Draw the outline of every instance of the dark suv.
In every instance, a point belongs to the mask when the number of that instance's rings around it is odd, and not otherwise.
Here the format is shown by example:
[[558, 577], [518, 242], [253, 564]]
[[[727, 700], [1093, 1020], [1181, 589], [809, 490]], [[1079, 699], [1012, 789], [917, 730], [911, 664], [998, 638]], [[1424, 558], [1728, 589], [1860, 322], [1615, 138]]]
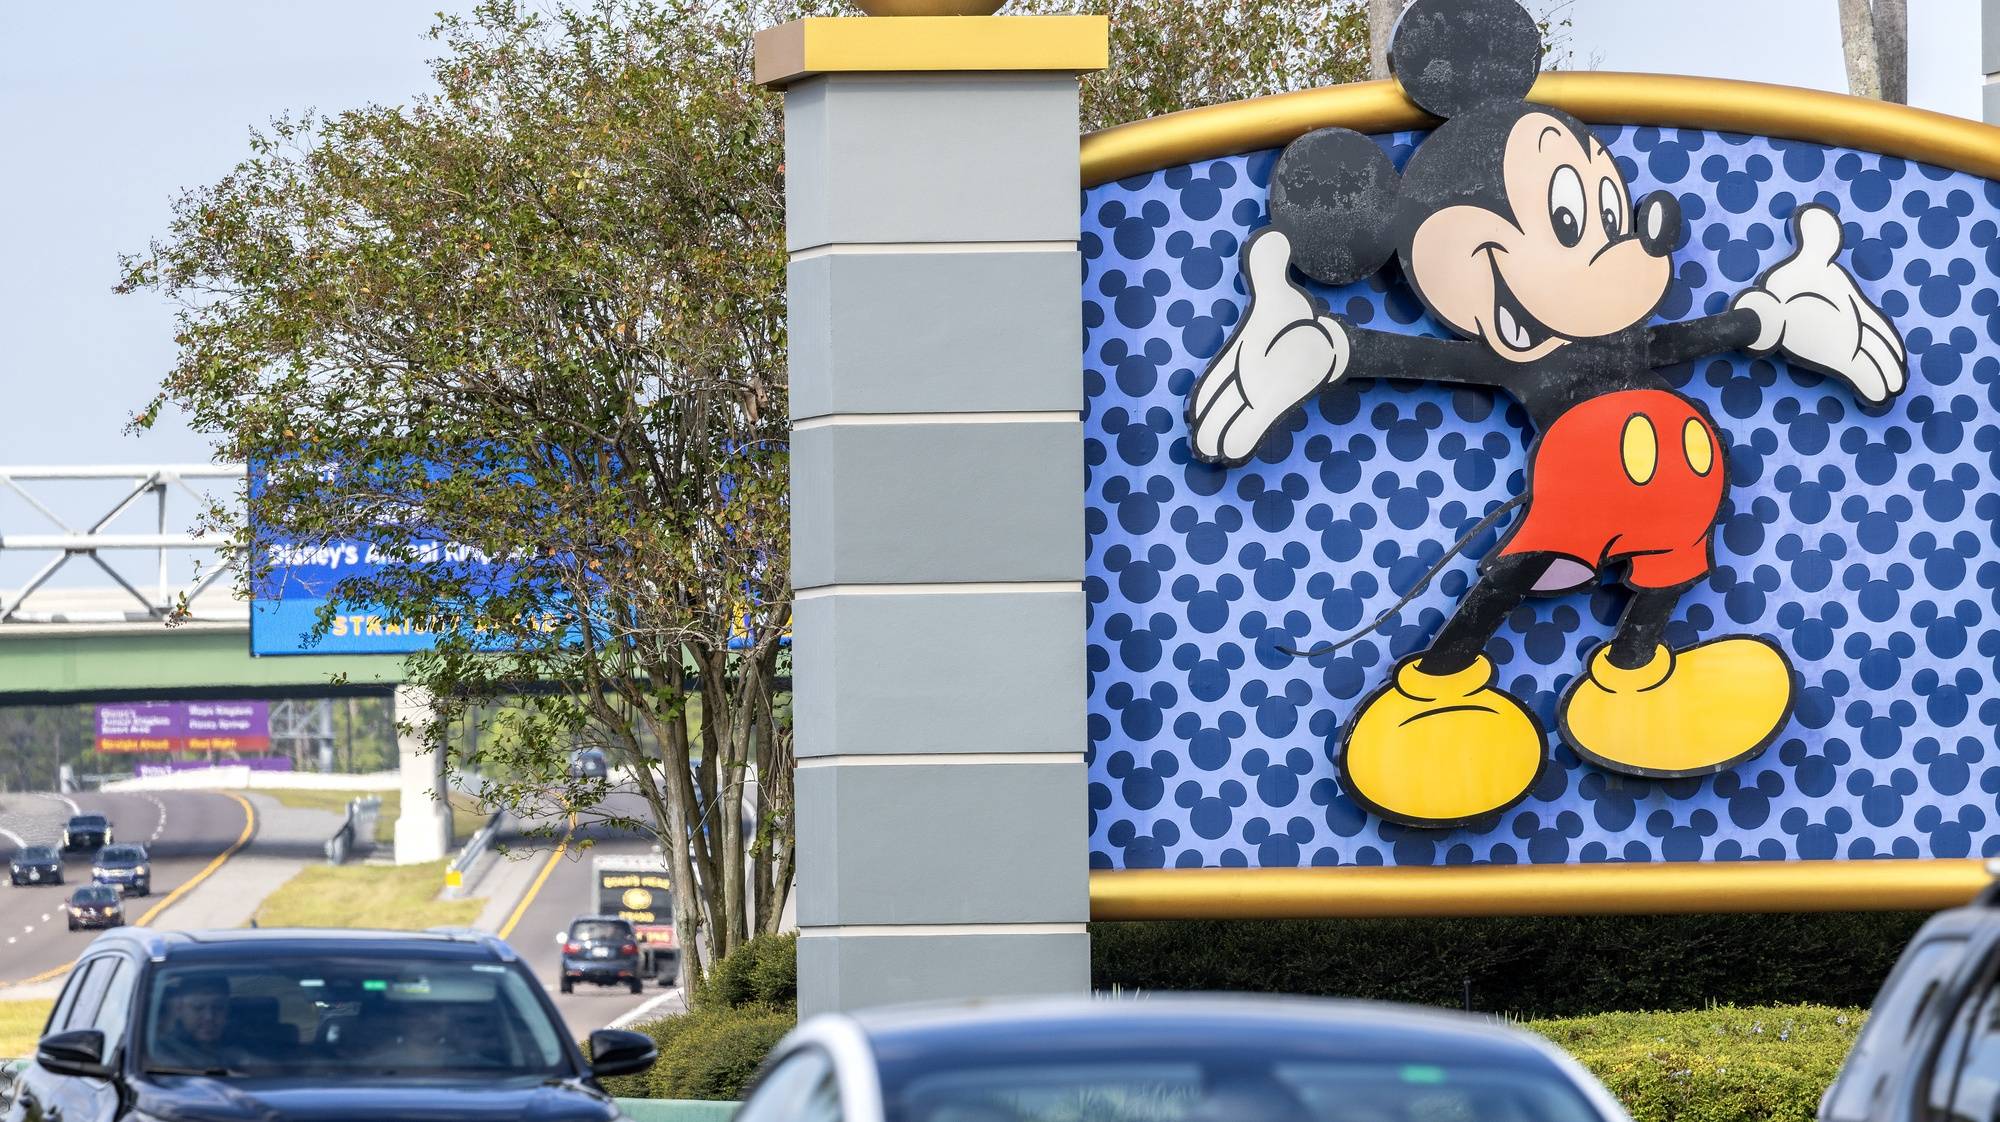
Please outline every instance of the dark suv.
[[113, 831], [108, 819], [101, 815], [78, 815], [69, 819], [64, 829], [61, 849], [66, 852], [78, 851], [92, 852], [103, 846], [111, 844], [113, 840]]
[[143, 846], [127, 844], [123, 845], [107, 845], [98, 852], [92, 863], [92, 878], [95, 883], [114, 886], [127, 895], [150, 896], [150, 865], [148, 855]]
[[542, 989], [508, 946], [489, 936], [266, 929], [179, 934], [128, 928], [99, 937], [79, 959], [47, 1022], [35, 1056], [0, 1096], [0, 1119], [94, 1122], [227, 1118], [277, 1122], [448, 1117], [476, 1122], [614, 1122], [622, 1116], [598, 1078], [645, 1070], [657, 1056], [650, 1038], [617, 1029], [592, 1032], [586, 1061]]
[[30, 845], [19, 850], [10, 860], [11, 883], [17, 886], [43, 884], [60, 885], [64, 883], [61, 855], [53, 847], [42, 845]]
[[563, 944], [560, 988], [563, 993], [571, 993], [576, 982], [589, 982], [600, 986], [623, 985], [634, 995], [643, 991], [636, 931], [628, 921], [615, 917], [592, 916], [573, 919]]
[[2000, 1116], [2000, 924], [2000, 882], [1968, 907], [1938, 913], [1912, 939], [1876, 998], [1866, 1023], [1820, 1107], [1820, 1122], [1895, 1122], [1919, 1119], [1993, 1119]]

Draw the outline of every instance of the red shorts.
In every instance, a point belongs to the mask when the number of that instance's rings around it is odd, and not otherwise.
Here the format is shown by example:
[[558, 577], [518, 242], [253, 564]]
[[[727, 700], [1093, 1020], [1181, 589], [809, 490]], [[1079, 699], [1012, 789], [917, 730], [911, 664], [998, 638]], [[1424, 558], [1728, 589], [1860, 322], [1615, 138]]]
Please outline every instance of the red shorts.
[[1499, 550], [1500, 556], [1545, 552], [1562, 556], [1536, 586], [1538, 592], [1577, 587], [1613, 562], [1630, 562], [1627, 583], [1636, 588], [1670, 588], [1702, 577], [1711, 568], [1711, 535], [1725, 489], [1723, 448], [1712, 424], [1690, 401], [1666, 390], [1638, 389], [1611, 393], [1579, 404], [1563, 414], [1536, 440], [1530, 456], [1528, 505], [1523, 519]]

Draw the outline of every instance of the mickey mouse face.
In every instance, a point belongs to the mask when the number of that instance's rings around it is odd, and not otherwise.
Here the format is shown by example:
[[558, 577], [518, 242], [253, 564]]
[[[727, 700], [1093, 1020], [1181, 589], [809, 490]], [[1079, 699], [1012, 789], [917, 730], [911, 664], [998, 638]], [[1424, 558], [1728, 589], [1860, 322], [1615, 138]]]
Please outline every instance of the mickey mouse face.
[[[1659, 304], [1672, 277], [1668, 252], [1679, 231], [1679, 211], [1662, 196], [1649, 200], [1636, 221], [1623, 176], [1608, 150], [1572, 118], [1523, 106], [1494, 106], [1449, 125], [1490, 133], [1500, 149], [1498, 196], [1444, 207], [1423, 217], [1408, 240], [1405, 268], [1426, 303], [1457, 332], [1483, 340], [1500, 357], [1525, 363], [1548, 355], [1569, 341], [1613, 334], [1643, 320]], [[1420, 149], [1410, 175], [1444, 174]]]
[[1569, 114], [1523, 101], [1535, 82], [1541, 59], [1540, 29], [1515, 0], [1415, 0], [1403, 12], [1392, 38], [1390, 66], [1407, 97], [1447, 121], [1417, 148], [1401, 176], [1375, 141], [1345, 129], [1318, 129], [1289, 144], [1272, 170], [1270, 204], [1273, 225], [1287, 235], [1294, 266], [1307, 275], [1334, 286], [1367, 277], [1396, 253], [1415, 292], [1439, 319], [1504, 359], [1525, 364], [1546, 357], [1572, 342], [1609, 336], [1642, 323], [1664, 299], [1671, 279], [1670, 251], [1682, 232], [1679, 204], [1670, 193], [1655, 193], [1635, 208], [1623, 173], [1605, 146]]

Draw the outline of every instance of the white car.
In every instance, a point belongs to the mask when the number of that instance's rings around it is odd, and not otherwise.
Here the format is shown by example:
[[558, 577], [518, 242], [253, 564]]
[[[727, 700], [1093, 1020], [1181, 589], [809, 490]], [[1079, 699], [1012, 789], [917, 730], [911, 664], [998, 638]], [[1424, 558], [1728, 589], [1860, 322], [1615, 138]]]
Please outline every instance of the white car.
[[1148, 996], [1141, 999], [1019, 1000], [890, 1008], [814, 1017], [783, 1039], [761, 1070], [734, 1122], [1044, 1122], [1081, 1119], [1133, 1122], [1416, 1122], [1458, 1118], [1489, 1122], [1630, 1122], [1620, 1104], [1580, 1065], [1542, 1038], [1481, 1017], [1397, 1005], [1286, 998]]

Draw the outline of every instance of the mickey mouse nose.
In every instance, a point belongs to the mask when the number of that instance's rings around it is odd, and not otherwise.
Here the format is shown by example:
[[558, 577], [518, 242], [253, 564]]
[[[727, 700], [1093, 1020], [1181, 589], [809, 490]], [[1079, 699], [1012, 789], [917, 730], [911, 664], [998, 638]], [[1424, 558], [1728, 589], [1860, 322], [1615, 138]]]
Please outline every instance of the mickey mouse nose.
[[1645, 251], [1651, 256], [1664, 257], [1671, 253], [1680, 231], [1681, 213], [1676, 197], [1671, 192], [1659, 191], [1644, 197], [1635, 209], [1635, 231]]

